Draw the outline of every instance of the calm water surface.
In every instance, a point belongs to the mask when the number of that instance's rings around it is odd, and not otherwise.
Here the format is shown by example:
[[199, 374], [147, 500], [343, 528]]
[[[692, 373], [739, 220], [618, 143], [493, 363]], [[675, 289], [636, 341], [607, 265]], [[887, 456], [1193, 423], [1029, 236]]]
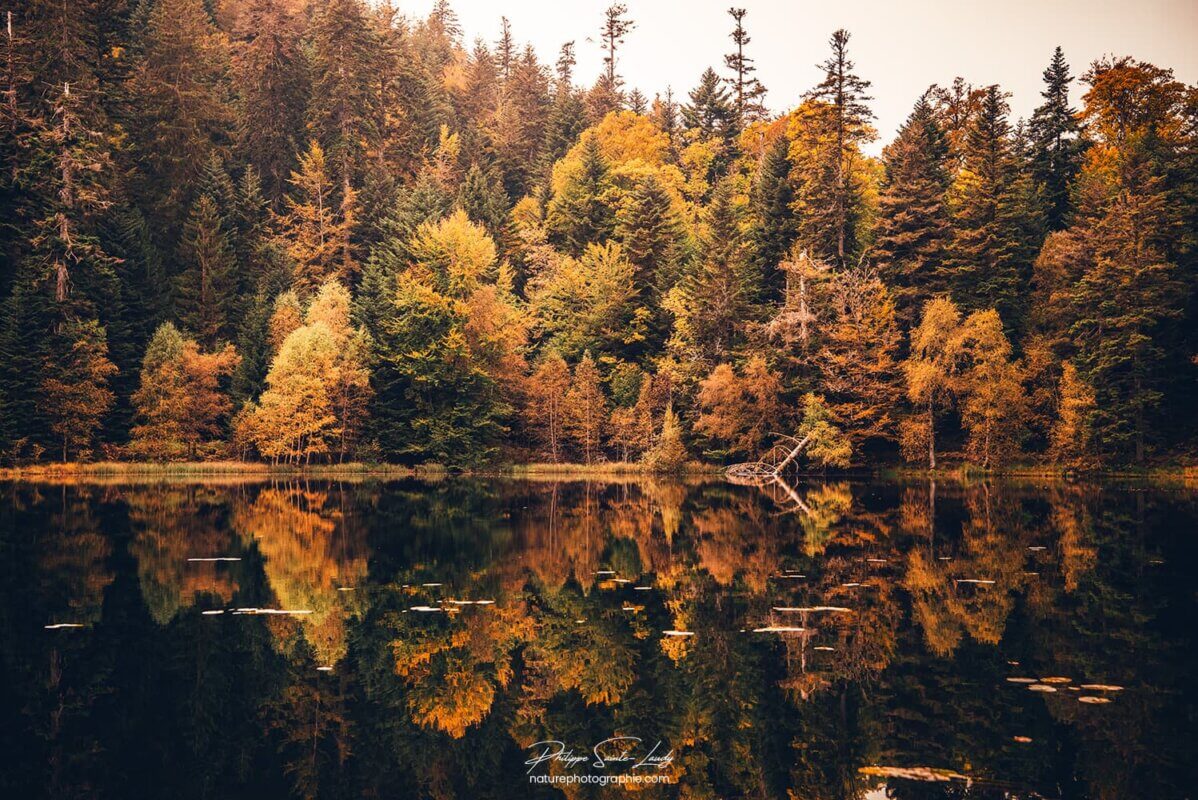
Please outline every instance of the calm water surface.
[[1131, 486], [810, 482], [764, 490], [724, 483], [449, 481], [437, 482], [218, 482], [171, 484], [0, 484], [0, 796], [16, 798], [513, 798], [622, 796], [704, 798], [1186, 798], [1196, 791], [1198, 493]]

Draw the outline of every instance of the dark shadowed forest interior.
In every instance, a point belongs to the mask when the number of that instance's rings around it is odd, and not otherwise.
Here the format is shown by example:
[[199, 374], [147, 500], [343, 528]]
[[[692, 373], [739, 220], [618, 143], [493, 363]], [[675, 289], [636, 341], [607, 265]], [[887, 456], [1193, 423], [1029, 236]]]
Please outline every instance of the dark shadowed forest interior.
[[[620, 61], [637, 9], [615, 4], [551, 58], [530, 48], [504, 18], [490, 41], [465, 41], [452, 6], [443, 0], [423, 19], [366, 0], [26, 0], [0, 8], [0, 455], [7, 466], [49, 461], [261, 461], [292, 466], [360, 461], [473, 467], [498, 462], [635, 462], [657, 471], [754, 459], [781, 433], [819, 433], [809, 464], [839, 468], [880, 465], [1089, 468], [1192, 463], [1198, 395], [1198, 90], [1132, 53], [1074, 65], [1062, 50], [1043, 53], [1042, 100], [1029, 119], [1012, 119], [1003, 86], [971, 85], [949, 72], [917, 98], [898, 133], [874, 156], [870, 76], [857, 71], [850, 32], [830, 31], [825, 52], [804, 54], [825, 76], [802, 96], [774, 97], [753, 61], [752, 14], [729, 8], [727, 46], [691, 86], [647, 98]], [[575, 47], [603, 48], [604, 70], [591, 86], [575, 80]]]

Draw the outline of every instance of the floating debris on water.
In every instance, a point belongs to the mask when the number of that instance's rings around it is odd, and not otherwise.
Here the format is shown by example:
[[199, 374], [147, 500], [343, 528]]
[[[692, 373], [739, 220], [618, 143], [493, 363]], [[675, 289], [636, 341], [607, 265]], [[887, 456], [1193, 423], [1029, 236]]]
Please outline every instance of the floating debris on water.
[[633, 590], [640, 591], [648, 591], [652, 590], [653, 586], [635, 586]]
[[689, 637], [694, 635], [694, 632], [690, 631], [672, 630], [663, 631], [663, 635], [674, 637]]
[[331, 666], [317, 666], [317, 671], [327, 672], [331, 672], [334, 668]]
[[1080, 688], [1089, 691], [1116, 692], [1124, 691], [1124, 687], [1116, 685], [1098, 684], [1082, 684]]
[[780, 606], [771, 608], [776, 612], [819, 612], [842, 613], [852, 613], [852, 609], [844, 607], [824, 606], [802, 607], [792, 607]]
[[868, 558], [865, 560], [869, 563], [882, 563], [880, 564], [888, 563], [887, 559], [877, 558]]
[[802, 579], [806, 578], [806, 575], [800, 574], [780, 574], [774, 577], [781, 579]]
[[830, 646], [815, 646], [813, 649], [817, 651], [823, 651], [830, 652], [835, 651], [835, 648]]
[[576, 619], [574, 620], [575, 624], [583, 624], [587, 621], [584, 619]]
[[232, 613], [235, 615], [306, 615], [314, 613], [311, 609], [281, 609], [265, 608], [247, 607], [235, 609]]
[[1028, 686], [1028, 689], [1032, 691], [1047, 693], [1054, 693], [1058, 690], [1052, 686], [1037, 683]]
[[942, 557], [937, 557], [937, 560], [944, 561], [950, 561], [953, 559], [950, 557], [940, 556]]
[[476, 605], [490, 605], [495, 603], [495, 600], [491, 599], [472, 600], [452, 599], [445, 601], [455, 606]]
[[243, 559], [239, 557], [193, 557], [186, 560], [189, 562], [238, 562]]
[[1107, 704], [1113, 701], [1111, 699], [1106, 697], [1092, 696], [1086, 695], [1088, 696], [1080, 696], [1078, 699], [1079, 702], [1089, 704]]
[[858, 582], [846, 582], [839, 585], [844, 588], [849, 588], [860, 587], [862, 584]]
[[203, 615], [221, 615], [226, 612], [222, 609], [217, 609], [215, 610], [205, 610], [200, 613]]
[[1017, 735], [1012, 737], [1014, 742], [1021, 743], [1030, 743], [1034, 740], [1030, 737]]
[[80, 623], [56, 623], [54, 624], [50, 624], [43, 626], [47, 630], [70, 629], [77, 628], [83, 628], [87, 625]]
[[355, 591], [355, 587], [338, 587], [337, 590], [343, 592], [348, 592]]
[[955, 579], [955, 583], [960, 583], [980, 585], [994, 585], [996, 582], [990, 579]]
[[790, 626], [768, 626], [764, 627], [752, 629], [754, 633], [802, 633], [806, 631], [807, 628]]
[[425, 583], [421, 585], [426, 588], [436, 588], [444, 585], [441, 583]]
[[427, 613], [432, 612], [440, 612], [444, 610], [439, 607], [435, 607], [424, 605], [419, 605], [417, 606], [413, 606], [410, 610], [414, 611]]
[[1038, 552], [1043, 551], [1047, 549], [1045, 546], [1030, 546], [1027, 548], [1029, 551]]
[[1033, 684], [1037, 683], [1037, 680], [1033, 678], [1021, 677], [1010, 677], [1006, 678], [1007, 682], [1019, 684]]
[[608, 576], [616, 575], [615, 571], [611, 570], [598, 570], [593, 574], [597, 575]]
[[628, 584], [633, 582], [629, 579], [621, 578], [616, 578], [612, 581], [618, 584]]
[[970, 781], [969, 776], [947, 769], [935, 768], [923, 766], [911, 767], [877, 766], [865, 766], [858, 769], [859, 773], [867, 776], [893, 778], [916, 781], [931, 782], [948, 782], [954, 780]]
[[1071, 682], [1071, 679], [1067, 677], [1054, 676], [1052, 677], [1040, 677], [1039, 682], [1046, 684], [1066, 684]]

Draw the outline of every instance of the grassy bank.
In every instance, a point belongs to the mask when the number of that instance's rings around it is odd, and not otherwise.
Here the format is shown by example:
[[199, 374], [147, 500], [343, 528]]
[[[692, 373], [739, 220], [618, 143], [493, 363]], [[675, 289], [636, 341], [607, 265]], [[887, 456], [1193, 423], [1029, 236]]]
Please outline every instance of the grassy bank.
[[38, 464], [18, 467], [0, 468], [0, 479], [15, 480], [108, 479], [114, 478], [153, 479], [258, 478], [282, 476], [334, 477], [343, 476], [372, 476], [403, 477], [415, 475], [417, 471], [405, 466], [385, 464], [348, 463], [323, 465], [295, 466], [272, 465], [259, 462], [229, 461], [183, 462], [108, 462], [85, 463], [75, 462]]

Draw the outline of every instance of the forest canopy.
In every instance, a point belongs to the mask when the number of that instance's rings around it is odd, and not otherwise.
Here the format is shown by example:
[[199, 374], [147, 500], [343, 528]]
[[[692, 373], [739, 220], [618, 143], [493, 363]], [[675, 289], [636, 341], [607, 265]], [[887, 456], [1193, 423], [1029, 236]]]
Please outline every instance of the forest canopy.
[[869, 77], [856, 71], [849, 31], [831, 32], [818, 83], [801, 97], [771, 97], [753, 65], [752, 15], [730, 8], [728, 44], [685, 95], [643, 95], [619, 58], [635, 16], [618, 3], [593, 24], [605, 67], [593, 86], [576, 81], [574, 41], [547, 64], [504, 19], [495, 41], [468, 42], [448, 1], [418, 21], [366, 0], [28, 0], [4, 11], [0, 73], [0, 461], [243, 458], [290, 464], [359, 460], [468, 467], [496, 461], [639, 461], [667, 471], [687, 460], [748, 460], [813, 420], [838, 433], [827, 465], [971, 463], [984, 468], [1039, 462], [1075, 468], [1184, 461], [1194, 452], [1198, 369], [1198, 89], [1135, 57], [1108, 57], [1075, 70], [1060, 48], [1046, 55], [1041, 102], [1028, 120], [1012, 120], [1006, 91], [948, 76], [914, 99], [909, 117], [876, 157]]

